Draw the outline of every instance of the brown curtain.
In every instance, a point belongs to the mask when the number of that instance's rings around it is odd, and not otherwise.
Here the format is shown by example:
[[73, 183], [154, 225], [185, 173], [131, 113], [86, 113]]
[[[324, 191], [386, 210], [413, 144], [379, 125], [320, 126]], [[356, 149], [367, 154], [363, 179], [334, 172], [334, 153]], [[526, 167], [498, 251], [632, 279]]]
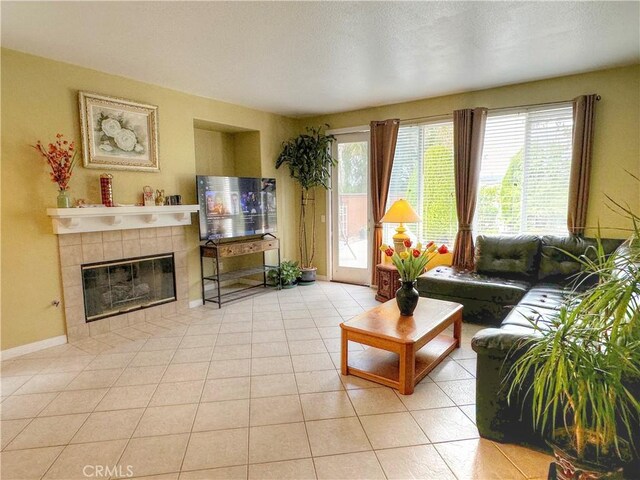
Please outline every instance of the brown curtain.
[[376, 265], [381, 261], [379, 248], [382, 243], [382, 225], [379, 220], [384, 216], [387, 200], [390, 180], [400, 122], [398, 118], [382, 121], [372, 121], [370, 125], [370, 159], [372, 211], [374, 223], [374, 228], [372, 258], [372, 284], [377, 285]]
[[568, 229], [571, 234], [582, 235], [585, 229], [589, 192], [590, 171], [594, 125], [595, 105], [599, 97], [594, 94], [579, 96], [573, 100], [572, 160], [571, 164], [568, 207]]
[[487, 112], [486, 108], [454, 110], [454, 167], [456, 202], [458, 221], [458, 230], [455, 241], [452, 266], [464, 269], [472, 269], [474, 265], [474, 248], [472, 232], [472, 224], [475, 210]]

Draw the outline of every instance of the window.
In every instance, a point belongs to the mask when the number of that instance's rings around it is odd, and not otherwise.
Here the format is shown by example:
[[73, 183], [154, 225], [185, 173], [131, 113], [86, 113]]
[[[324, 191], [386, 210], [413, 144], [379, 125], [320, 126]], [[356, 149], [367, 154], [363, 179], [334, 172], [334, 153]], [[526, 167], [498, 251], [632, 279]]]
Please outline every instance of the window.
[[566, 234], [572, 135], [572, 104], [541, 107], [517, 111], [488, 113], [474, 224], [474, 234]]
[[[409, 235], [415, 240], [424, 242], [432, 240], [439, 244], [445, 243], [452, 247], [457, 229], [457, 221], [455, 205], [455, 195], [453, 157], [453, 125], [452, 121], [400, 127], [390, 182], [387, 210], [397, 199], [405, 198], [420, 216], [422, 220], [419, 224], [408, 224]], [[384, 224], [383, 242], [391, 242], [397, 224]]]

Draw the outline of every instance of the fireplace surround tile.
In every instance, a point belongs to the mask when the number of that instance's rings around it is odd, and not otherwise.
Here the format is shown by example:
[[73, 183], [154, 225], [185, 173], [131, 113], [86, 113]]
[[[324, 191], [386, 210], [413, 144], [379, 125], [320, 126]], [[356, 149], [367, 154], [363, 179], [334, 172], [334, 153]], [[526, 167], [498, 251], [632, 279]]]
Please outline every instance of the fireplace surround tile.
[[69, 287], [81, 284], [80, 267], [79, 265], [71, 265], [73, 266], [62, 267], [62, 275], [63, 287]]
[[82, 242], [83, 245], [88, 244], [95, 244], [102, 243], [103, 239], [102, 232], [87, 232], [81, 234]]
[[173, 249], [175, 251], [184, 251], [186, 250], [188, 246], [186, 241], [186, 237], [183, 235], [173, 235], [172, 237]]
[[129, 326], [129, 314], [123, 314], [108, 318], [110, 331], [116, 330], [122, 328]]
[[[127, 333], [127, 328], [147, 322], [157, 321], [164, 316], [170, 316], [189, 309], [188, 289], [187, 250], [188, 245], [184, 227], [162, 227], [118, 231], [92, 232], [80, 234], [66, 234], [58, 236], [66, 324], [69, 341], [76, 341], [124, 329], [122, 333], [125, 337], [130, 338], [143, 333], [138, 330]], [[169, 303], [85, 323], [84, 301], [82, 290], [82, 277], [81, 264], [132, 258], [147, 255], [171, 253], [174, 254], [176, 301]]]
[[137, 240], [140, 238], [139, 229], [131, 229], [129, 230], [123, 230], [122, 233], [122, 237], [123, 241], [126, 240]]
[[122, 231], [120, 230], [115, 230], [113, 231], [106, 231], [102, 232], [103, 240], [103, 242], [111, 242], [122, 241]]
[[179, 252], [174, 252], [174, 263], [176, 268], [186, 268], [187, 266], [187, 256], [186, 251], [183, 251]]
[[68, 286], [64, 287], [65, 307], [83, 306], [83, 301], [82, 284], [77, 284], [75, 285]]
[[104, 251], [102, 243], [82, 243], [82, 255], [83, 263], [92, 263], [104, 261]]
[[140, 252], [142, 256], [147, 255], [152, 255], [160, 253], [158, 250], [157, 237], [140, 237]]
[[89, 329], [88, 324], [84, 323], [86, 324], [71, 326], [67, 324], [67, 337], [69, 342], [75, 342], [89, 337]]
[[140, 229], [139, 231], [139, 235], [140, 239], [156, 238], [157, 236], [156, 228], [151, 228], [147, 229]]
[[77, 265], [80, 265], [82, 262], [82, 246], [79, 244], [75, 244], [73, 245], [61, 245], [59, 248], [61, 268], [62, 267]]
[[129, 312], [128, 315], [129, 326], [134, 326], [145, 321], [146, 313], [152, 314], [151, 313], [156, 311], [157, 307], [153, 307], [148, 309]]
[[67, 326], [75, 326], [84, 325], [85, 323], [84, 312], [83, 307], [80, 303], [80, 305], [70, 306], [65, 306], [65, 314]]
[[73, 233], [72, 234], [58, 235], [59, 246], [81, 245], [81, 233]]
[[112, 241], [104, 242], [103, 246], [104, 256], [104, 261], [115, 260], [125, 258], [123, 254], [123, 245], [121, 240], [119, 241]]
[[165, 252], [172, 251], [173, 249], [172, 239], [171, 236], [158, 236], [156, 239], [157, 244], [156, 244], [158, 252]]
[[89, 323], [89, 333], [91, 337], [98, 335], [108, 333], [110, 332], [110, 318], [106, 319], [103, 319]]
[[139, 239], [124, 240], [124, 238], [122, 242], [123, 248], [123, 258], [131, 258], [141, 256], [140, 242]]

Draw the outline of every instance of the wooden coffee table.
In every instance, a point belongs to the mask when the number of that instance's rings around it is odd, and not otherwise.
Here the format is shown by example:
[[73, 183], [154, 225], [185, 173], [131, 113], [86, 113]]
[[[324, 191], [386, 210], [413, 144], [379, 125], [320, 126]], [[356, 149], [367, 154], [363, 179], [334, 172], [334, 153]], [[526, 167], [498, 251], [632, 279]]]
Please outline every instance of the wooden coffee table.
[[[421, 380], [454, 349], [460, 346], [462, 314], [462, 304], [421, 297], [413, 316], [407, 317], [401, 316], [395, 299], [390, 300], [340, 325], [342, 332], [342, 345], [341, 370], [343, 375], [353, 375], [394, 388], [407, 395], [413, 393], [415, 385]], [[373, 347], [353, 354], [349, 360], [348, 341], [355, 342]], [[446, 329], [453, 324], [453, 336], [441, 333]]]

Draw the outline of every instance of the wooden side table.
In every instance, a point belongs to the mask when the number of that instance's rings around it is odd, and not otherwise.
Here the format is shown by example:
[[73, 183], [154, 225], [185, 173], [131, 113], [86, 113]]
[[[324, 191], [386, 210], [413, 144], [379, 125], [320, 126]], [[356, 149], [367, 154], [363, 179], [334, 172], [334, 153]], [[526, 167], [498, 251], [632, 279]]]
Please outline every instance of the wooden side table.
[[375, 297], [377, 301], [384, 302], [394, 298], [397, 291], [401, 285], [398, 271], [393, 264], [385, 264], [381, 263], [376, 266], [376, 269], [378, 281], [378, 289]]

